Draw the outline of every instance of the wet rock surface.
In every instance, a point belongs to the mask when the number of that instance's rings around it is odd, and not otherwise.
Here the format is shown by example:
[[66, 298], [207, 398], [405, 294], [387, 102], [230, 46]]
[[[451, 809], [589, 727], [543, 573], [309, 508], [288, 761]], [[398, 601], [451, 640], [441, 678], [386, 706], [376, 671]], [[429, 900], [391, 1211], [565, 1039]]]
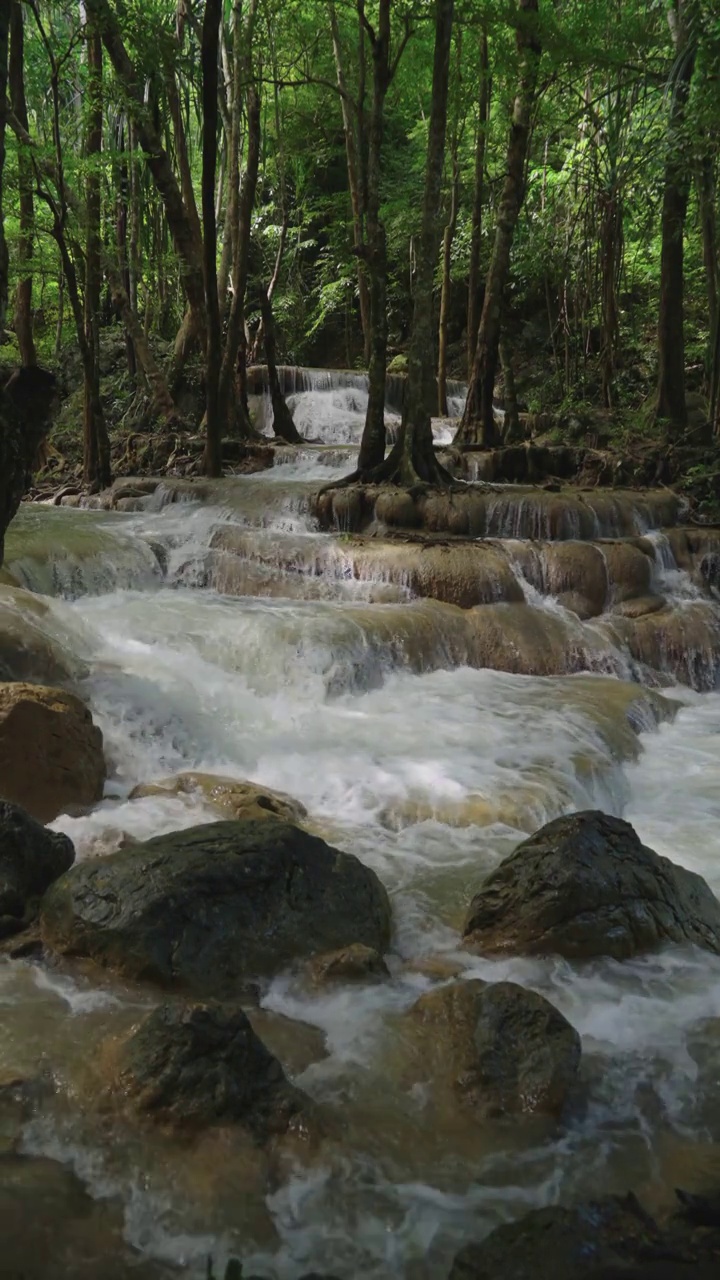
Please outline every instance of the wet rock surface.
[[43, 822], [53, 821], [60, 813], [78, 813], [101, 798], [106, 775], [102, 735], [84, 703], [72, 694], [51, 687], [18, 683], [0, 684], [0, 796], [24, 807], [34, 817]]
[[87, 673], [82, 661], [49, 635], [44, 624], [47, 617], [47, 606], [41, 598], [7, 581], [0, 581], [0, 681], [65, 682]]
[[292, 961], [359, 942], [382, 952], [389, 946], [391, 915], [387, 893], [375, 874], [356, 859], [290, 824], [278, 821], [218, 822], [159, 837], [94, 862], [81, 863], [55, 883], [42, 902], [43, 937], [49, 947], [64, 954], [87, 956], [126, 975], [213, 996], [236, 992], [247, 978], [275, 973]]
[[156, 796], [201, 794], [212, 806], [228, 817], [240, 820], [262, 820], [273, 817], [289, 822], [301, 823], [307, 816], [307, 811], [302, 804], [286, 794], [251, 782], [204, 773], [188, 772], [153, 783], [140, 784], [131, 791], [130, 799], [135, 799]]
[[40, 898], [51, 883], [72, 866], [75, 855], [73, 845], [67, 836], [49, 831], [33, 819], [21, 807], [0, 800], [0, 938], [12, 936], [31, 921]]
[[154, 1009], [133, 1031], [115, 1052], [115, 1092], [140, 1115], [183, 1127], [236, 1123], [247, 1129], [259, 1144], [285, 1133], [302, 1111], [311, 1109], [310, 1100], [287, 1081], [280, 1063], [259, 1039], [241, 1006], [212, 1002], [204, 1004], [165, 1003]]
[[643, 846], [630, 824], [594, 810], [570, 815], [551, 822], [518, 847], [488, 878], [472, 901], [464, 927], [464, 946], [475, 953], [558, 954], [575, 959], [606, 955], [623, 960], [669, 943], [692, 944], [720, 955], [720, 904], [702, 878]]
[[308, 974], [314, 984], [321, 986], [344, 982], [380, 982], [390, 976], [388, 968], [381, 954], [376, 950], [359, 943], [339, 950], [313, 957], [308, 964]]
[[483, 1242], [468, 1245], [459, 1252], [450, 1270], [449, 1280], [565, 1280], [681, 1280], [713, 1280], [720, 1262], [720, 1230], [695, 1232], [687, 1222], [672, 1222], [661, 1227], [647, 1214], [633, 1195], [587, 1202], [573, 1207], [552, 1207], [533, 1211], [517, 1221], [496, 1228]]
[[69, 1168], [50, 1160], [12, 1155], [0, 1155], [0, 1223], [2, 1227], [2, 1262], [0, 1266], [3, 1280], [100, 1280], [169, 1280], [178, 1274], [174, 1268], [145, 1260], [123, 1241], [123, 1215], [121, 1207], [107, 1199], [93, 1199]]
[[576, 1079], [581, 1059], [581, 1037], [559, 1011], [539, 994], [510, 982], [489, 984], [476, 980], [456, 982], [427, 993], [413, 1006], [412, 1015], [441, 1046], [441, 1069], [462, 1106], [480, 1118], [537, 1113], [560, 1114]]

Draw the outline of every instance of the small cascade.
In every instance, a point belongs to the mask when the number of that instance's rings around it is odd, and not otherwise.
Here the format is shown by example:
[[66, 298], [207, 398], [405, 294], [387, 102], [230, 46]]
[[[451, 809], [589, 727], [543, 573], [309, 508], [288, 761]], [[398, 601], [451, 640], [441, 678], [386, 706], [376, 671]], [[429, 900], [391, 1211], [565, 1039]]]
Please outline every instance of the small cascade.
[[[368, 375], [361, 371], [315, 369], [290, 366], [278, 366], [278, 377], [296, 426], [305, 440], [332, 445], [359, 444], [364, 426], [368, 400]], [[272, 434], [273, 417], [266, 366], [254, 366], [248, 370], [248, 385], [258, 429], [265, 434]], [[389, 444], [393, 443], [399, 427], [405, 398], [407, 381], [406, 374], [391, 374], [386, 379], [386, 409], [385, 418]], [[448, 405], [450, 418], [461, 417], [467, 393], [466, 384], [456, 381], [448, 381]], [[451, 443], [455, 428], [442, 418], [433, 422], [435, 439], [440, 444]]]
[[155, 549], [146, 539], [128, 536], [121, 519], [105, 514], [24, 505], [13, 522], [6, 537], [5, 564], [17, 580], [31, 591], [72, 599], [86, 595], [98, 595], [126, 588], [149, 589], [162, 579], [163, 569]]
[[647, 532], [643, 537], [653, 551], [653, 587], [660, 594], [675, 601], [688, 600], [698, 600], [703, 598], [703, 593], [695, 583], [689, 573], [678, 565], [668, 533], [663, 530], [654, 529]]

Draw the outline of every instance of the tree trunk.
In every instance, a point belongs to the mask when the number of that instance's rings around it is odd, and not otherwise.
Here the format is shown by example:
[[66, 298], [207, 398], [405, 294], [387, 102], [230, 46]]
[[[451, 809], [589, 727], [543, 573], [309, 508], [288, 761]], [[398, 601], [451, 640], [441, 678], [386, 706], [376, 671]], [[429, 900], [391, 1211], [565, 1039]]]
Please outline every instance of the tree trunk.
[[452, 247], [457, 225], [460, 181], [458, 156], [459, 140], [459, 97], [461, 89], [461, 66], [462, 44], [459, 33], [456, 39], [455, 94], [456, 106], [451, 143], [451, 192], [449, 218], [443, 233], [442, 257], [441, 296], [438, 335], [437, 403], [439, 416], [443, 417], [448, 415], [447, 388], [447, 350], [451, 284], [451, 261]]
[[[19, 228], [17, 255], [20, 278], [17, 287], [15, 303], [15, 330], [18, 342], [21, 363], [26, 366], [36, 365], [37, 359], [33, 333], [32, 308], [32, 272], [34, 209], [31, 160], [18, 142]], [[11, 36], [9, 65], [10, 97], [13, 112], [23, 129], [28, 130], [28, 122], [24, 78], [24, 21], [21, 4], [16, 0], [12, 5], [10, 32]]]
[[182, 197], [197, 242], [202, 243], [203, 232], [195, 196], [185, 128], [174, 67], [169, 67], [166, 72], [165, 81], [168, 103], [173, 124], [173, 130]]
[[103, 101], [102, 84], [102, 40], [93, 23], [86, 28], [88, 66], [86, 156], [88, 171], [86, 182], [86, 256], [84, 328], [88, 357], [84, 367], [84, 453], [83, 474], [85, 483], [97, 487], [104, 487], [111, 482], [109, 445], [100, 396], [99, 351], [99, 317], [102, 276], [101, 255], [101, 189], [100, 160], [102, 148]]
[[139, 166], [137, 157], [136, 130], [134, 123], [130, 120], [128, 124], [129, 150], [129, 253], [128, 257], [129, 279], [128, 295], [131, 308], [135, 314], [139, 316], [139, 285], [142, 268], [141, 252], [142, 246], [142, 216]]
[[12, 0], [0, 0], [0, 340], [4, 333], [6, 323], [9, 292], [9, 260], [7, 243], [5, 234], [4, 201], [4, 172], [6, 149], [7, 94], [9, 37], [12, 7]]
[[714, 171], [714, 156], [705, 154], [700, 163], [697, 178], [699, 211], [701, 224], [704, 262], [708, 303], [709, 329], [712, 343], [718, 316], [718, 250]]
[[124, 324], [127, 334], [131, 340], [137, 360], [151, 392], [153, 410], [170, 422], [175, 422], [179, 416], [176, 404], [165, 376], [155, 360], [141, 321], [132, 306], [128, 292], [119, 274], [111, 270], [110, 281], [112, 302]]
[[656, 416], [658, 420], [668, 420], [673, 434], [680, 435], [687, 428], [687, 411], [685, 393], [684, 310], [684, 227], [690, 187], [691, 166], [684, 136], [687, 104], [696, 56], [696, 46], [686, 23], [687, 0], [676, 0], [668, 15], [676, 53], [675, 73], [668, 124], [661, 229], [660, 297], [658, 327], [658, 378]]
[[[287, 215], [283, 210], [283, 219], [273, 272], [266, 291], [267, 300], [271, 303], [279, 280], [282, 263], [287, 240], [288, 224]], [[257, 363], [260, 349], [264, 341], [264, 322], [261, 315], [261, 320], [254, 336], [249, 359], [251, 365]]]
[[524, 172], [528, 148], [532, 110], [535, 98], [541, 49], [537, 34], [538, 0], [519, 0], [517, 43], [520, 71], [506, 161], [506, 174], [499, 206], [493, 251], [485, 285], [485, 293], [465, 410], [455, 443], [478, 444], [489, 447], [497, 442], [493, 408], [493, 396], [498, 357], [503, 299], [509, 274], [510, 254], [524, 194]]
[[454, 0], [435, 0], [435, 36], [431, 110], [429, 126], [422, 220], [414, 296], [412, 328], [408, 354], [408, 376], [402, 423], [398, 439], [386, 461], [375, 472], [376, 479], [410, 487], [419, 482], [431, 484], [452, 484], [452, 478], [436, 460], [429, 407], [435, 394], [433, 363], [427, 356], [433, 345], [433, 287], [439, 247], [443, 173]]
[[277, 370], [276, 355], [275, 327], [269, 291], [261, 284], [259, 292], [259, 298], [264, 334], [264, 344], [273, 415], [273, 428], [275, 437], [292, 444], [302, 444], [303, 440], [297, 429], [282, 392]]
[[196, 227], [186, 207], [167, 152], [163, 146], [159, 131], [144, 101], [144, 82], [136, 71], [126, 50], [116, 18], [107, 0], [85, 0], [86, 12], [97, 21], [105, 47], [125, 93], [129, 113], [136, 127], [137, 139], [161, 199], [179, 263], [182, 283], [193, 319], [185, 325], [178, 336], [172, 364], [171, 385], [176, 382], [184, 361], [192, 346], [206, 331], [205, 297], [202, 244], [198, 239]]
[[471, 226], [471, 239], [468, 283], [467, 335], [466, 333], [468, 380], [471, 376], [480, 314], [480, 259], [485, 188], [485, 159], [489, 116], [490, 94], [489, 53], [487, 31], [483, 28], [480, 50], [479, 81], [479, 102], [478, 123], [475, 154], [475, 174]]
[[385, 100], [391, 80], [390, 55], [390, 0], [380, 0], [377, 33], [370, 31], [373, 57], [373, 96], [368, 136], [366, 172], [366, 245], [363, 252], [369, 275], [370, 347], [368, 369], [369, 396], [365, 423], [357, 466], [361, 472], [381, 465], [384, 459], [386, 442], [385, 419], [385, 396], [387, 349], [387, 253], [385, 229], [380, 216], [383, 136]]
[[232, 90], [230, 105], [230, 131], [228, 142], [227, 185], [228, 191], [223, 233], [223, 244], [218, 288], [222, 315], [226, 315], [229, 308], [229, 296], [228, 292], [235, 253], [234, 247], [237, 232], [240, 182], [240, 149], [243, 93], [243, 40], [242, 6], [240, 0], [236, 0], [233, 6], [232, 72], [230, 79]]
[[499, 354], [503, 374], [504, 388], [504, 410], [505, 414], [502, 433], [503, 443], [508, 444], [518, 441], [521, 436], [516, 386], [512, 361], [512, 355], [507, 341], [501, 337], [499, 348]]
[[348, 93], [335, 6], [331, 2], [329, 10], [337, 83], [340, 92], [348, 178], [353, 220], [354, 246], [358, 264], [358, 289], [365, 364], [370, 361], [370, 301], [366, 269], [361, 253], [364, 242], [363, 195], [360, 179], [355, 123], [352, 114], [352, 104]]
[[58, 282], [58, 309], [54, 350], [54, 356], [56, 363], [60, 359], [62, 348], [64, 323], [65, 278], [63, 269], [60, 270]]
[[[246, 377], [245, 295], [247, 288], [252, 215], [258, 179], [261, 135], [261, 105], [260, 88], [255, 76], [253, 60], [254, 29], [257, 10], [257, 0], [251, 0], [251, 6], [242, 33], [244, 51], [240, 58], [241, 78], [246, 87], [245, 96], [247, 119], [247, 155], [237, 203], [236, 224], [231, 230], [233, 236], [232, 297], [219, 380], [219, 406], [222, 419], [229, 424], [231, 418], [237, 421], [242, 433], [251, 434], [247, 404]], [[231, 415], [231, 401], [237, 373], [240, 384], [239, 408]]]
[[598, 248], [599, 254], [601, 329], [600, 358], [602, 401], [607, 410], [615, 409], [615, 384], [616, 356], [620, 335], [618, 294], [624, 259], [623, 204], [622, 129], [626, 120], [631, 117], [631, 99], [627, 98], [620, 84], [607, 86], [605, 119], [600, 130], [591, 102], [592, 88], [589, 76], [586, 88], [587, 117], [584, 126], [591, 139], [590, 157], [593, 162], [595, 181], [588, 195], [588, 209], [596, 208], [599, 215]]
[[[118, 152], [120, 159], [118, 179], [116, 233], [119, 271], [123, 289], [128, 298], [128, 307], [131, 290], [128, 247], [129, 199], [130, 182], [125, 143], [126, 135], [125, 122], [121, 119], [118, 128]], [[137, 359], [131, 330], [126, 324], [126, 351], [128, 371], [129, 376], [134, 379], [137, 373]], [[111, 297], [115, 306], [114, 292], [111, 286]]]
[[221, 356], [221, 328], [218, 293], [217, 268], [217, 236], [215, 206], [215, 187], [217, 166], [218, 102], [218, 59], [220, 24], [222, 20], [222, 0], [206, 0], [203, 22], [201, 58], [202, 66], [202, 202], [206, 309], [208, 321], [205, 377], [206, 389], [206, 430], [205, 471], [208, 476], [217, 477], [222, 474], [221, 445], [223, 423], [219, 398], [219, 387]]

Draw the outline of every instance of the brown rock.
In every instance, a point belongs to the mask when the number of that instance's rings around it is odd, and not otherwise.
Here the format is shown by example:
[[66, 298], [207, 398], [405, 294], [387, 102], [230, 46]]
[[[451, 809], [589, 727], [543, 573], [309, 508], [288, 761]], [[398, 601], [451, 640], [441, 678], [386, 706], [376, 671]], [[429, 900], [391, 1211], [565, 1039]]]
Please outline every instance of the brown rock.
[[506, 1114], [559, 1113], [576, 1078], [582, 1053], [579, 1034], [556, 1008], [537, 993], [510, 982], [490, 984], [477, 980], [454, 982], [423, 995], [412, 1008], [412, 1015], [431, 1031], [433, 1044], [428, 1046], [428, 1056], [438, 1055], [440, 1067], [463, 1106], [482, 1118]]
[[606, 562], [612, 602], [617, 605], [636, 597], [647, 596], [650, 592], [653, 562], [651, 553], [646, 553], [636, 544], [626, 541], [609, 541], [601, 544], [600, 548]]
[[50, 822], [62, 813], [79, 813], [102, 798], [106, 772], [101, 731], [93, 722], [90, 712], [78, 697], [54, 688], [20, 683], [0, 684], [0, 798], [19, 804], [41, 822]]
[[378, 982], [390, 976], [387, 966], [381, 954], [372, 948], [360, 943], [356, 943], [336, 951], [314, 957], [309, 964], [309, 973], [314, 983], [323, 985], [335, 982]]
[[600, 550], [591, 543], [576, 541], [566, 541], [547, 544], [542, 550], [544, 587], [549, 594], [559, 596], [564, 604], [583, 618], [595, 616], [603, 612], [608, 590], [608, 573], [605, 558]]
[[199, 793], [214, 807], [225, 816], [237, 819], [264, 819], [273, 817], [300, 824], [307, 815], [307, 811], [300, 802], [285, 794], [251, 782], [204, 773], [186, 772], [155, 783], [141, 784], [132, 790], [130, 800], [151, 796], [175, 795]]

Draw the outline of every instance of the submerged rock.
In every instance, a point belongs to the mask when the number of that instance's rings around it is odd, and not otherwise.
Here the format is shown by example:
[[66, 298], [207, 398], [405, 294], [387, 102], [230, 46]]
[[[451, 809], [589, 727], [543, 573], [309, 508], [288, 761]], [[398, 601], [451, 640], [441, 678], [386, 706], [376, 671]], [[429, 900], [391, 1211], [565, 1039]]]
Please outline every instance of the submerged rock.
[[157, 796], [201, 794], [211, 805], [228, 816], [240, 820], [248, 819], [261, 820], [274, 817], [289, 822], [300, 823], [307, 815], [307, 810], [300, 802], [285, 794], [252, 782], [197, 772], [185, 772], [155, 783], [140, 784], [133, 789], [129, 799]]
[[68, 836], [47, 830], [18, 806], [4, 801], [0, 801], [0, 938], [15, 934], [32, 919], [37, 902], [51, 883], [72, 866], [76, 854]]
[[720, 954], [720, 904], [702, 878], [642, 845], [633, 828], [624, 821], [594, 810], [557, 818], [520, 845], [488, 878], [472, 901], [464, 927], [464, 947], [476, 953], [560, 954], [569, 958], [586, 958], [603, 955], [624, 959], [670, 942], [695, 945]]
[[62, 682], [81, 677], [87, 673], [86, 666], [45, 629], [44, 621], [49, 615], [49, 607], [42, 598], [23, 588], [3, 580], [0, 584], [0, 681], [17, 681]]
[[287, 822], [249, 821], [218, 822], [164, 835], [96, 861], [79, 864], [52, 886], [42, 904], [43, 939], [59, 953], [87, 956], [137, 979], [147, 979], [213, 996], [236, 992], [249, 977], [273, 974], [295, 960], [359, 942], [380, 951], [388, 949], [392, 916], [387, 893], [375, 873], [356, 859]]
[[177, 1280], [177, 1269], [142, 1257], [124, 1238], [124, 1217], [122, 1205], [115, 1197], [94, 1197], [67, 1166], [50, 1159], [0, 1154], [0, 1222], [2, 1226], [2, 1261], [0, 1272], [4, 1280], [164, 1280]]
[[214, 1002], [203, 1004], [164, 1003], [152, 1011], [127, 1037], [115, 1054], [115, 1086], [122, 1096], [138, 1112], [182, 1127], [237, 1123], [246, 1128], [259, 1143], [286, 1132], [300, 1112], [311, 1107], [309, 1099], [287, 1081], [281, 1065], [256, 1034], [249, 1019], [239, 1005]]
[[93, 723], [90, 712], [78, 697], [54, 688], [20, 683], [0, 684], [0, 797], [24, 807], [34, 817], [43, 822], [51, 822], [61, 813], [77, 813], [101, 799], [106, 773], [101, 730]]
[[559, 1011], [540, 995], [509, 981], [490, 985], [476, 979], [454, 983], [424, 994], [413, 1007], [411, 1015], [429, 1030], [440, 1048], [442, 1068], [462, 1105], [481, 1117], [538, 1112], [559, 1114], [577, 1077], [581, 1055], [581, 1037]]
[[466, 1245], [456, 1257], [448, 1280], [547, 1280], [581, 1280], [585, 1276], [598, 1280], [605, 1274], [603, 1269], [626, 1266], [642, 1259], [662, 1256], [662, 1235], [656, 1224], [642, 1209], [634, 1196], [612, 1197], [569, 1208], [553, 1207], [536, 1210], [516, 1221], [497, 1227], [483, 1242]]
[[331, 953], [326, 953], [312, 958], [308, 966], [310, 979], [317, 985], [326, 985], [336, 982], [378, 982], [390, 976], [388, 968], [380, 952], [359, 942]]

